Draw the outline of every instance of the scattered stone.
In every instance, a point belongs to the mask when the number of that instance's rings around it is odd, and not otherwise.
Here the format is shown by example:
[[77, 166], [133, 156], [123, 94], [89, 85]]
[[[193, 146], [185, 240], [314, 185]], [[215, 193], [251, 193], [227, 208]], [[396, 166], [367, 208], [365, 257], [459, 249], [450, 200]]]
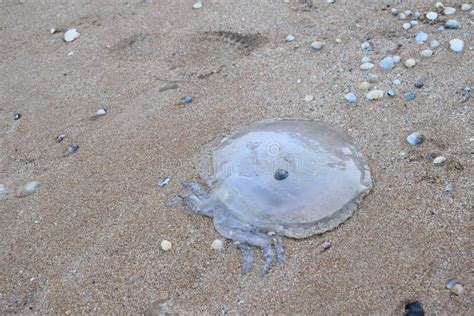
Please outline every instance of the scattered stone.
[[371, 61], [372, 61], [370, 57], [366, 56], [364, 56], [361, 60], [362, 63], [371, 63]]
[[335, 41], [337, 44], [341, 44], [342, 43], [342, 39], [340, 38], [336, 38]]
[[170, 180], [170, 178], [166, 176], [165, 178], [164, 176], [164, 178], [160, 180], [159, 185], [160, 187], [164, 187], [164, 186], [168, 185], [168, 184]]
[[426, 18], [429, 20], [433, 21], [437, 19], [438, 18], [438, 14], [435, 12], [429, 12], [426, 14]]
[[395, 89], [391, 88], [387, 90], [387, 95], [391, 97], [392, 97], [396, 96], [396, 92]]
[[366, 96], [367, 99], [372, 101], [377, 100], [382, 98], [384, 94], [384, 91], [380, 90], [371, 90]]
[[362, 82], [359, 87], [359, 89], [364, 90], [368, 90], [372, 87], [371, 86], [369, 82]]
[[463, 3], [465, 4], [462, 4], [461, 9], [461, 11], [467, 11], [471, 10], [472, 7], [473, 6], [467, 3]]
[[363, 63], [360, 67], [361, 70], [369, 70], [373, 68], [374, 66], [374, 64], [370, 63]]
[[415, 146], [419, 146], [423, 143], [424, 139], [423, 135], [422, 134], [418, 132], [411, 133], [413, 134], [408, 135], [407, 139], [406, 139], [409, 144]]
[[304, 99], [306, 102], [310, 102], [314, 100], [314, 96], [312, 95], [306, 95], [304, 98]]
[[73, 29], [69, 29], [66, 33], [65, 31], [64, 37], [64, 41], [67, 42], [71, 42], [78, 38], [80, 35], [80, 34], [75, 28], [71, 28]]
[[67, 151], [70, 155], [71, 154], [76, 153], [79, 148], [79, 146], [75, 144], [71, 144], [67, 147]]
[[453, 193], [454, 191], [454, 186], [450, 183], [449, 183], [444, 187], [444, 191], [447, 193]]
[[24, 186], [21, 191], [21, 196], [25, 196], [30, 195], [36, 192], [40, 184], [38, 181], [31, 181], [27, 183]]
[[411, 22], [410, 20], [410, 25], [414, 26], [418, 25], [418, 21], [414, 20], [412, 20]]
[[462, 101], [465, 102], [470, 98], [471, 87], [467, 85], [465, 85], [462, 92]]
[[193, 4], [193, 9], [200, 9], [204, 6], [203, 5], [201, 1], [197, 1], [197, 2]]
[[421, 43], [425, 42], [428, 38], [428, 35], [427, 34], [423, 32], [419, 32], [418, 34], [417, 32], [416, 38], [415, 36], [416, 41]]
[[447, 21], [445, 25], [445, 28], [450, 29], [456, 29], [460, 28], [461, 25], [460, 24], [457, 20], [451, 19]]
[[289, 34], [285, 39], [286, 42], [291, 42], [295, 40], [295, 36], [291, 34]]
[[410, 58], [411, 59], [407, 59], [404, 63], [405, 67], [410, 68], [414, 67], [416, 65], [416, 61], [414, 59]]
[[404, 316], [424, 316], [425, 314], [423, 307], [423, 306], [419, 301], [415, 301], [405, 305], [405, 309]]
[[419, 18], [421, 15], [422, 14], [418, 11], [416, 11], [414, 15], [415, 15], [416, 18]]
[[369, 74], [369, 82], [375, 84], [379, 82], [380, 80], [378, 76], [379, 75], [373, 74]]
[[403, 22], [402, 27], [405, 31], [409, 30], [412, 26], [410, 23], [404, 23]]
[[336, 2], [336, 0], [327, 0], [328, 5], [329, 4], [332, 4]]
[[444, 26], [440, 26], [437, 28], [437, 32], [441, 32], [445, 30], [445, 27]]
[[161, 246], [162, 250], [167, 251], [171, 250], [172, 246], [172, 243], [171, 242], [167, 240], [163, 240], [161, 243]]
[[445, 7], [443, 11], [443, 14], [446, 15], [451, 15], [455, 14], [456, 10], [455, 8], [451, 7]]
[[399, 15], [399, 19], [401, 20], [405, 20], [407, 18], [405, 14], [404, 13], [400, 13]]
[[411, 10], [405, 10], [404, 13], [407, 17], [412, 15], [413, 14]]
[[450, 46], [450, 49], [455, 52], [461, 52], [463, 50], [464, 42], [462, 40], [458, 39], [454, 39], [449, 42]]
[[401, 80], [397, 79], [394, 79], [392, 82], [394, 83], [392, 84], [399, 85], [401, 84]]
[[459, 284], [454, 285], [450, 290], [451, 293], [457, 296], [463, 295], [462, 294], [464, 290], [462, 285], [458, 283]]
[[397, 17], [399, 13], [397, 9], [396, 8], [392, 8], [391, 11], [392, 16], [396, 17], [396, 15]]
[[446, 288], [449, 289], [453, 288], [458, 282], [458, 279], [454, 278], [450, 279], [449, 279], [446, 284]]
[[443, 9], [444, 7], [443, 3], [439, 2], [436, 2], [435, 4], [435, 8], [438, 9]]
[[430, 44], [430, 47], [433, 49], [435, 49], [439, 47], [440, 46], [440, 42], [436, 40], [432, 40]]
[[61, 134], [57, 136], [56, 139], [56, 140], [58, 143], [63, 141], [66, 136], [63, 134]]
[[50, 30], [50, 34], [54, 34], [58, 31], [54, 28], [51, 28]]
[[21, 113], [14, 113], [13, 118], [15, 119], [13, 120], [18, 120], [22, 117]]
[[443, 156], [439, 156], [437, 157], [433, 160], [433, 164], [438, 165], [440, 165], [444, 163], [447, 159], [447, 158]]
[[224, 245], [224, 242], [220, 239], [216, 239], [212, 242], [211, 247], [214, 250], [218, 250], [218, 251], [223, 249]]
[[415, 99], [416, 97], [415, 93], [411, 92], [405, 92], [403, 96], [406, 101], [411, 101]]
[[323, 45], [321, 42], [314, 42], [310, 45], [311, 49], [312, 49], [316, 51], [318, 51], [322, 49]]
[[424, 85], [424, 83], [422, 79], [417, 79], [414, 85], [415, 87], [419, 89], [423, 87]]
[[368, 42], [364, 42], [363, 44], [362, 42], [361, 49], [369, 51], [372, 51], [373, 50], [373, 46]]
[[8, 192], [4, 184], [0, 184], [0, 200], [2, 200], [6, 199], [6, 198], [8, 194]]
[[397, 55], [396, 55], [392, 57], [392, 59], [395, 64], [399, 64], [401, 60], [401, 57]]
[[383, 69], [387, 70], [391, 70], [395, 67], [395, 63], [392, 56], [387, 56], [380, 61], [379, 66]]
[[357, 99], [357, 97], [354, 93], [350, 92], [346, 94], [345, 94], [344, 98], [347, 102], [352, 103], [350, 104], [356, 103]]
[[332, 245], [331, 241], [325, 241], [322, 245], [323, 250], [327, 250], [331, 248], [332, 246]]
[[99, 108], [96, 112], [96, 116], [98, 117], [103, 116], [107, 113], [107, 110], [104, 108]]
[[433, 51], [430, 49], [425, 49], [421, 51], [420, 52], [420, 56], [426, 58], [431, 57], [433, 55]]
[[183, 103], [185, 104], [189, 104], [193, 101], [193, 97], [191, 96], [184, 96], [182, 99]]

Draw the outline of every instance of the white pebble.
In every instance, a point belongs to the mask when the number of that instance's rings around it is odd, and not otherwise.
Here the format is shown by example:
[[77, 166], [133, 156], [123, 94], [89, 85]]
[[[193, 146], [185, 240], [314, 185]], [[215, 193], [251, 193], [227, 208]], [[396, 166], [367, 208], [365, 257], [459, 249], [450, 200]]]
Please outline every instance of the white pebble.
[[409, 23], [404, 23], [402, 26], [403, 29], [407, 31], [408, 30], [410, 29], [412, 25]]
[[445, 7], [443, 11], [443, 14], [446, 15], [451, 15], [455, 14], [456, 10], [455, 8], [451, 7]]
[[105, 115], [107, 113], [106, 109], [102, 108], [98, 109], [96, 112], [96, 116], [99, 117]]
[[312, 49], [318, 51], [322, 49], [323, 45], [321, 42], [313, 42], [310, 46]]
[[455, 52], [461, 52], [463, 50], [464, 42], [462, 40], [458, 39], [454, 39], [449, 42], [451, 50], [453, 50]]
[[439, 15], [435, 12], [429, 12], [426, 14], [426, 18], [432, 21], [436, 20], [438, 16]]
[[22, 190], [22, 194], [25, 195], [29, 195], [35, 193], [38, 188], [40, 184], [38, 181], [31, 181], [27, 183], [26, 183]]
[[295, 36], [291, 34], [289, 34], [285, 39], [286, 42], [291, 42], [295, 40]]
[[394, 83], [392, 84], [399, 85], [401, 84], [401, 81], [398, 79], [394, 79], [392, 82]]
[[433, 49], [435, 49], [439, 47], [440, 46], [440, 42], [436, 40], [432, 40], [430, 44], [430, 47]]
[[56, 29], [55, 28], [51, 28], [50, 30], [50, 34], [52, 34], [56, 33]]
[[369, 90], [371, 86], [370, 83], [365, 81], [366, 82], [362, 82], [359, 87], [359, 89], [364, 90]]
[[462, 4], [461, 9], [463, 11], [467, 11], [471, 9], [472, 7], [473, 6], [467, 3], [463, 3], [465, 4]]
[[435, 5], [435, 8], [439, 9], [444, 8], [444, 6], [441, 2], [437, 2]]
[[410, 58], [411, 59], [407, 59], [404, 63], [405, 67], [410, 68], [414, 67], [416, 65], [416, 61], [414, 59]]
[[421, 56], [427, 58], [427, 57], [431, 57], [433, 55], [433, 51], [429, 49], [424, 49], [426, 50], [422, 50], [420, 53]]
[[374, 64], [370, 63], [363, 63], [360, 67], [361, 70], [368, 70], [373, 68], [374, 66]]
[[7, 189], [6, 189], [5, 185], [1, 184], [0, 185], [0, 200], [1, 200], [5, 199], [8, 193]]
[[200, 9], [204, 6], [203, 5], [201, 1], [197, 1], [195, 4], [194, 2], [193, 9]]
[[67, 42], [71, 42], [78, 38], [80, 35], [80, 33], [74, 28], [73, 28], [69, 30], [64, 34], [64, 41]]
[[211, 247], [214, 250], [219, 250], [223, 249], [224, 243], [223, 241], [219, 239], [216, 239], [212, 242]]
[[322, 248], [325, 250], [327, 250], [331, 248], [332, 247], [332, 243], [330, 241], [326, 241], [322, 244]]
[[306, 95], [304, 98], [304, 99], [306, 102], [310, 102], [314, 100], [314, 96], [312, 95]]
[[393, 61], [395, 64], [399, 64], [401, 60], [401, 57], [397, 55], [396, 55], [392, 57]]
[[362, 63], [370, 63], [372, 61], [370, 57], [366, 56], [364, 56], [361, 60]]
[[413, 27], [414, 26], [418, 25], [418, 21], [414, 20], [410, 21], [410, 23]]
[[447, 158], [443, 156], [439, 156], [437, 157], [433, 160], [433, 164], [438, 165], [440, 165], [444, 163], [447, 159]]
[[371, 90], [366, 96], [367, 99], [370, 100], [377, 100], [382, 98], [384, 94], [384, 91], [380, 90]]
[[172, 244], [171, 242], [167, 240], [163, 240], [161, 243], [161, 246], [162, 250], [167, 251], [168, 251], [172, 248]]

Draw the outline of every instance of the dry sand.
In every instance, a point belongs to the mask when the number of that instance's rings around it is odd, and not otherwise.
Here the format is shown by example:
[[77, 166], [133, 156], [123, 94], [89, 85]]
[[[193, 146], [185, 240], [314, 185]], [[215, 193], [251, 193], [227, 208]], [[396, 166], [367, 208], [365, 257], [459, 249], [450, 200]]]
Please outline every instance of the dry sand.
[[[0, 313], [93, 313], [128, 312], [307, 314], [400, 314], [405, 303], [417, 298], [430, 314], [470, 314], [473, 306], [472, 223], [472, 139], [471, 100], [462, 104], [460, 93], [465, 84], [473, 85], [473, 32], [469, 12], [455, 14], [463, 28], [436, 33], [436, 26], [422, 23], [408, 32], [402, 30], [400, 21], [385, 10], [388, 1], [338, 1], [332, 5], [320, 0], [312, 7], [293, 1], [205, 1], [202, 10], [193, 10], [191, 1], [131, 0], [72, 1], [6, 0], [0, 2], [0, 181], [11, 191], [6, 200], [0, 201]], [[163, 202], [181, 192], [180, 181], [196, 177], [199, 149], [220, 134], [257, 120], [275, 117], [320, 119], [349, 133], [370, 162], [375, 186], [353, 217], [334, 231], [300, 241], [286, 239], [286, 264], [277, 266], [263, 279], [258, 272], [263, 260], [258, 255], [253, 273], [241, 275], [240, 252], [230, 240], [220, 252], [210, 249], [211, 241], [219, 237], [210, 219], [190, 214], [179, 206], [165, 208]], [[373, 70], [382, 78], [379, 87], [387, 90], [399, 72], [402, 82], [397, 97], [368, 102], [357, 88], [369, 75], [359, 69], [361, 56], [369, 55], [377, 62], [388, 53], [417, 58], [418, 64], [411, 70], [398, 65], [393, 71]], [[442, 43], [433, 57], [421, 60], [417, 52], [423, 47], [412, 39], [419, 29]], [[451, 297], [444, 282], [457, 276], [466, 291], [460, 297]], [[36, 193], [20, 199], [14, 195], [31, 179], [42, 183]], [[405, 143], [406, 135], [417, 130], [427, 136], [424, 144], [416, 149]], [[428, 11], [435, 1], [404, 1], [400, 9]], [[82, 36], [72, 43], [62, 42], [63, 31], [74, 25]], [[457, 55], [447, 48], [452, 37], [465, 40], [465, 50]], [[349, 106], [342, 98], [349, 88], [359, 95], [358, 107]], [[374, 52], [366, 53], [359, 48], [367, 35], [373, 36]], [[78, 153], [64, 157], [64, 151], [70, 142], [80, 145]], [[449, 159], [442, 167], [433, 166], [432, 157], [441, 154]], [[172, 240], [174, 248], [165, 254], [159, 246], [162, 239]], [[310, 51], [309, 44], [317, 39], [326, 45], [320, 52]], [[416, 101], [406, 102], [399, 96], [406, 91], [415, 91]], [[195, 100], [188, 106], [178, 105], [180, 97], [190, 94]], [[99, 106], [108, 108], [107, 116], [91, 120]], [[160, 189], [158, 182], [165, 175], [172, 177], [169, 186]], [[425, 86], [419, 90], [412, 86], [417, 77], [424, 78]], [[323, 252], [320, 244], [331, 239], [334, 247]], [[453, 183], [455, 193], [443, 193], [445, 183]], [[292, 44], [283, 41], [290, 32], [297, 37]], [[54, 141], [59, 133], [67, 134], [62, 144]], [[22, 112], [22, 119], [13, 121], [13, 112]], [[315, 95], [315, 101], [305, 102], [304, 95]], [[53, 27], [61, 31], [52, 35], [48, 30]], [[176, 89], [161, 89], [174, 84]]]

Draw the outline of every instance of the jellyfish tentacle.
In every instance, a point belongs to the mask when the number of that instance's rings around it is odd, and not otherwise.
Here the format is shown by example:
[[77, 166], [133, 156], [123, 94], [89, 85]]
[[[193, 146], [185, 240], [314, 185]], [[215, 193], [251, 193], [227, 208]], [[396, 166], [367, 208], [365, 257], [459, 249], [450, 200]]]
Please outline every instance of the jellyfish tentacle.
[[241, 249], [242, 255], [242, 273], [246, 274], [247, 273], [251, 272], [253, 264], [254, 258], [254, 253], [250, 246], [248, 244], [244, 243], [239, 243], [238, 247]]
[[282, 263], [284, 262], [284, 248], [282, 239], [280, 236], [276, 235], [275, 238], [275, 246], [276, 258], [277, 262]]
[[182, 184], [184, 188], [191, 190], [192, 193], [187, 195], [183, 196], [183, 204], [184, 208], [192, 212], [200, 215], [204, 215], [209, 217], [213, 217], [216, 207], [220, 206], [221, 203], [214, 198], [207, 192], [197, 183], [191, 180], [189, 181], [184, 181]]

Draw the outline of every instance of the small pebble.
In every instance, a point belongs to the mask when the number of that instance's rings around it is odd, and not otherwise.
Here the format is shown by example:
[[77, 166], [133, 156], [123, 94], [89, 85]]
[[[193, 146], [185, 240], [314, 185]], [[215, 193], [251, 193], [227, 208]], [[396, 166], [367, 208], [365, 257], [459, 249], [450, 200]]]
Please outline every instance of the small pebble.
[[63, 134], [61, 134], [57, 136], [56, 139], [56, 140], [58, 143], [63, 141], [65, 137], [65, 135]]
[[435, 6], [436, 9], [440, 9], [444, 8], [444, 7], [443, 3], [439, 2], [437, 2], [436, 1]]
[[419, 34], [418, 32], [415, 38], [417, 41], [421, 43], [426, 41], [428, 39], [428, 35], [427, 34], [423, 32], [419, 32]]
[[171, 242], [167, 240], [163, 240], [161, 243], [161, 246], [162, 250], [167, 251], [168, 251], [172, 248], [172, 244]]
[[414, 15], [415, 15], [416, 18], [419, 18], [421, 15], [422, 14], [418, 11], [416, 11]]
[[374, 64], [370, 63], [363, 63], [360, 67], [361, 70], [369, 70], [373, 68], [374, 66]]
[[415, 99], [416, 97], [415, 93], [411, 92], [405, 92], [403, 96], [406, 101], [411, 101]]
[[38, 181], [31, 181], [27, 183], [26, 183], [24, 187], [23, 186], [21, 194], [25, 196], [30, 195], [36, 192], [40, 184]]
[[448, 29], [459, 29], [461, 25], [460, 24], [457, 20], [451, 19], [446, 22], [445, 27]]
[[423, 306], [419, 301], [415, 301], [405, 305], [405, 309], [404, 316], [424, 316], [425, 314], [425, 310], [424, 312]]
[[312, 49], [316, 51], [318, 51], [322, 49], [323, 45], [321, 42], [314, 42], [310, 44], [311, 49]]
[[462, 4], [461, 9], [463, 11], [467, 11], [471, 10], [472, 7], [473, 6], [467, 3], [463, 3], [465, 4]]
[[405, 31], [409, 30], [412, 26], [410, 23], [404, 23], [403, 22], [402, 27]]
[[372, 45], [368, 42], [365, 42], [361, 45], [361, 49], [369, 51], [372, 51], [373, 49]]
[[326, 241], [322, 244], [322, 248], [325, 250], [327, 250], [331, 248], [332, 246], [332, 245], [331, 241]]
[[356, 103], [357, 99], [357, 97], [354, 93], [350, 92], [350, 93], [345, 94], [344, 98], [347, 102], [352, 103], [350, 104]]
[[399, 13], [397, 9], [396, 8], [392, 8], [391, 11], [392, 16], [396, 17]]
[[413, 14], [411, 10], [405, 10], [404, 13], [407, 17], [412, 15]]
[[416, 61], [414, 59], [410, 58], [411, 59], [407, 59], [404, 63], [405, 67], [410, 68], [414, 67], [416, 65]]
[[433, 21], [437, 19], [438, 15], [436, 12], [429, 12], [426, 14], [426, 18], [429, 20]]
[[453, 288], [458, 282], [458, 279], [454, 278], [450, 279], [449, 279], [446, 284], [446, 288], [449, 289]]
[[50, 34], [54, 34], [58, 31], [54, 28], [51, 28], [50, 30]]
[[447, 158], [443, 156], [439, 156], [437, 157], [433, 160], [433, 164], [438, 165], [440, 165], [444, 163], [447, 159]]
[[410, 133], [412, 134], [408, 135], [407, 140], [408, 144], [415, 146], [420, 146], [423, 142], [424, 138], [422, 134], [417, 132], [415, 133]]
[[470, 98], [471, 87], [467, 85], [465, 85], [462, 92], [462, 101], [465, 102]]
[[457, 296], [463, 295], [462, 294], [464, 290], [462, 285], [458, 283], [459, 284], [454, 285], [450, 290], [451, 293]]
[[450, 46], [450, 49], [455, 52], [461, 52], [463, 50], [464, 42], [462, 40], [458, 39], [454, 39], [449, 42]]
[[387, 56], [380, 61], [379, 66], [383, 69], [388, 70], [392, 70], [395, 66], [395, 62], [394, 64], [393, 57], [391, 56]]
[[378, 100], [382, 98], [384, 94], [384, 91], [380, 90], [371, 90], [366, 96], [367, 99], [370, 100]]
[[193, 97], [191, 96], [186, 96], [182, 98], [182, 99], [184, 103], [185, 104], [189, 104], [193, 101]]
[[392, 84], [399, 85], [401, 84], [401, 80], [397, 79], [394, 79], [392, 82], [394, 83]]
[[295, 36], [290, 34], [285, 38], [286, 43], [287, 42], [291, 42], [295, 40]]
[[18, 120], [22, 117], [21, 113], [14, 113], [13, 118], [15, 119], [13, 120]]
[[212, 242], [211, 247], [214, 250], [219, 250], [223, 249], [224, 243], [221, 239], [216, 239]]
[[445, 7], [443, 11], [443, 14], [446, 15], [451, 15], [455, 14], [456, 10], [455, 8], [451, 7]]
[[369, 74], [369, 82], [375, 84], [379, 82], [380, 80], [378, 76], [379, 75], [373, 74]]
[[396, 55], [392, 57], [392, 59], [395, 64], [399, 64], [401, 60], [401, 57], [397, 55]]
[[328, 5], [329, 4], [332, 4], [336, 2], [336, 0], [327, 0]]
[[421, 51], [420, 50], [420, 55], [425, 58], [431, 57], [433, 55], [433, 51], [429, 49], [425, 49]]
[[75, 144], [71, 144], [67, 147], [67, 151], [70, 155], [71, 154], [76, 153], [79, 148], [79, 146]]
[[64, 41], [67, 42], [71, 42], [78, 38], [80, 35], [75, 28], [71, 28], [73, 29], [69, 29], [64, 35]]
[[407, 18], [405, 14], [406, 13], [400, 13], [399, 16], [400, 21], [401, 20], [405, 20]]
[[170, 180], [170, 178], [168, 177], [163, 177], [165, 178], [161, 179], [159, 183], [160, 187], [164, 187], [164, 186], [168, 185], [168, 184]]
[[396, 93], [395, 89], [391, 88], [387, 90], [387, 95], [391, 97], [393, 97], [397, 94]]
[[441, 32], [445, 30], [445, 27], [444, 26], [440, 26], [437, 28], [437, 32]]
[[99, 108], [96, 112], [96, 116], [98, 117], [103, 116], [107, 113], [107, 110], [104, 108]]
[[370, 57], [366, 56], [364, 56], [361, 60], [362, 63], [371, 63], [371, 61], [372, 61]]
[[440, 42], [436, 40], [432, 40], [430, 44], [430, 47], [433, 49], [435, 49], [439, 47], [440, 46]]
[[423, 87], [424, 85], [424, 83], [422, 79], [417, 79], [414, 85], [415, 87], [419, 89]]
[[451, 193], [454, 192], [454, 186], [450, 183], [449, 183], [444, 187], [444, 191], [447, 193]]
[[413, 27], [414, 26], [418, 25], [418, 21], [414, 20], [410, 21], [410, 23]]
[[201, 1], [197, 1], [197, 2], [193, 4], [193, 9], [200, 9], [204, 6], [203, 5]]
[[314, 100], [314, 96], [312, 95], [306, 95], [304, 98], [305, 102], [310, 102]]
[[342, 43], [342, 39], [340, 38], [336, 38], [335, 41], [337, 44], [341, 44]]
[[368, 90], [372, 87], [371, 86], [369, 82], [362, 82], [359, 87], [359, 89], [364, 90]]
[[0, 200], [1, 200], [5, 199], [8, 193], [8, 192], [4, 184], [0, 184]]

